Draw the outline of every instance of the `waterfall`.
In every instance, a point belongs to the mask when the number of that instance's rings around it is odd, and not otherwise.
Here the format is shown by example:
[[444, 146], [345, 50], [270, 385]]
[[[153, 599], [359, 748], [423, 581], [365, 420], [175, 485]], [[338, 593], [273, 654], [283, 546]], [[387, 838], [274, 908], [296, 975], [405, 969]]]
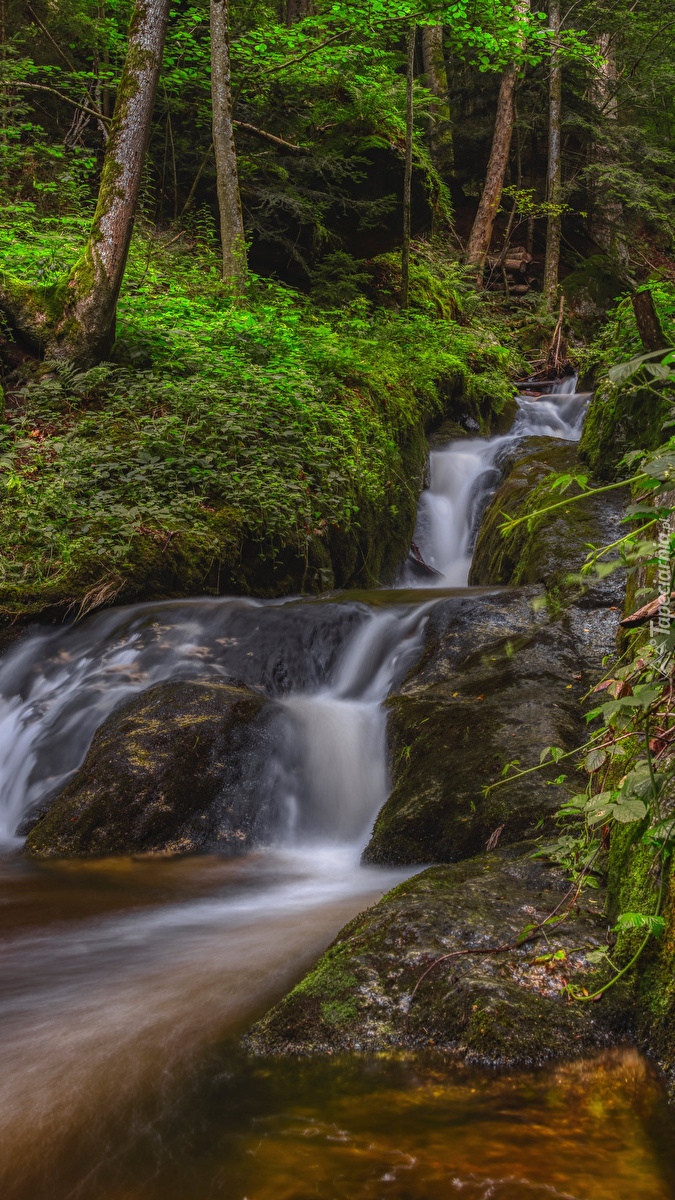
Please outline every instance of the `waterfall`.
[[[532, 399], [523, 394], [517, 398], [517, 414], [513, 425], [507, 434], [490, 438], [468, 438], [451, 442], [446, 446], [431, 452], [429, 463], [430, 486], [420, 497], [414, 540], [423, 558], [439, 574], [424, 580], [424, 586], [454, 587], [467, 585], [473, 548], [481, 517], [488, 499], [498, 485], [501, 477], [500, 464], [511, 450], [526, 437], [552, 437], [573, 441], [579, 439], [590, 394], [575, 392], [576, 376], [571, 376], [557, 382], [548, 396]], [[413, 581], [406, 570], [403, 581], [409, 586]]]
[[318, 837], [363, 843], [372, 819], [386, 798], [387, 780], [383, 699], [419, 651], [426, 607], [416, 606], [384, 611], [356, 603], [271, 603], [227, 599], [146, 605], [105, 612], [78, 626], [30, 635], [0, 662], [0, 840], [17, 844], [17, 831], [25, 814], [58, 792], [83, 759], [96, 729], [115, 707], [158, 682], [191, 679], [239, 680], [264, 692], [281, 710], [273, 728], [274, 744], [261, 773], [259, 792], [278, 794], [269, 807], [283, 815], [270, 834], [273, 842], [287, 844]]

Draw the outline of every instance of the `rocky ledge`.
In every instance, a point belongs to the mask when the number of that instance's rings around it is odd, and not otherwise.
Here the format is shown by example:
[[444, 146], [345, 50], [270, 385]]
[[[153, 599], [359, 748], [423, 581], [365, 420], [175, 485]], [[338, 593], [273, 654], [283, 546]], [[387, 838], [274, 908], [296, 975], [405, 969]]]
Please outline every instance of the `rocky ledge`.
[[[607, 941], [602, 892], [582, 895], [571, 918], [549, 933], [512, 950], [489, 953], [490, 948], [513, 944], [525, 928], [544, 919], [564, 902], [570, 886], [561, 870], [532, 855], [542, 848], [533, 842], [523, 842], [453, 864], [432, 867], [402, 884], [345, 927], [314, 968], [297, 987], [252, 1028], [244, 1042], [256, 1054], [306, 1054], [432, 1044], [478, 1063], [535, 1065], [551, 1058], [576, 1056], [591, 1049], [615, 1043], [629, 1025], [619, 1002], [588, 1005], [566, 1001], [565, 984], [590, 991], [594, 970], [583, 952]], [[460, 956], [433, 966], [441, 957], [461, 952]]]

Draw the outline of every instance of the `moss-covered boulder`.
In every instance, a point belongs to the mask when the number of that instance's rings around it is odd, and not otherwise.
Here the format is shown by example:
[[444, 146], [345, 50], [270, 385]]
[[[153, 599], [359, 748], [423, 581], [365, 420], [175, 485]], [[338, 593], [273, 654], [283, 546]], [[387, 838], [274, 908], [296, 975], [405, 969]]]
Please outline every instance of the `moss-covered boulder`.
[[618, 465], [626, 453], [635, 449], [653, 450], [665, 440], [664, 423], [671, 417], [671, 405], [665, 396], [662, 400], [654, 391], [646, 388], [623, 389], [606, 379], [601, 382], [589, 407], [579, 447], [579, 458], [601, 479], [616, 479], [619, 475], [620, 469]]
[[535, 588], [479, 597], [441, 601], [430, 615], [423, 658], [388, 702], [392, 791], [378, 818], [363, 858], [376, 863], [422, 863], [459, 860], [479, 851], [496, 830], [505, 842], [519, 839], [555, 810], [559, 802], [557, 791], [544, 785], [547, 774], [526, 775], [483, 796], [484, 787], [498, 780], [506, 763], [518, 759], [524, 768], [538, 764], [541, 749], [551, 744], [569, 750], [583, 740], [583, 720], [579, 700], [582, 684], [575, 637], [563, 621], [551, 621], [544, 610], [535, 613], [531, 604], [542, 596]]
[[[573, 919], [556, 928], [548, 937], [507, 952], [481, 953], [491, 948], [514, 942], [525, 927], [543, 919], [559, 905], [568, 887], [561, 871], [532, 858], [535, 843], [519, 844], [451, 865], [434, 867], [405, 882], [346, 926], [309, 974], [249, 1032], [245, 1041], [249, 1049], [259, 1054], [301, 1054], [434, 1044], [474, 1062], [531, 1065], [551, 1058], [574, 1057], [611, 1040], [610, 1030], [622, 1027], [623, 1017], [610, 1006], [568, 1004], [564, 995], [565, 981], [587, 986], [592, 970], [579, 947], [593, 948], [606, 940], [600, 893], [583, 898]], [[411, 1004], [412, 993], [424, 972], [443, 955], [471, 951], [434, 967], [421, 983]], [[564, 951], [559, 959], [532, 960]]]
[[[664, 1073], [671, 1098], [675, 1099], [675, 877], [670, 861], [665, 868], [661, 913], [665, 920], [665, 929], [661, 937], [650, 939], [635, 965], [618, 986], [633, 1009], [637, 1035], [642, 1044], [650, 1049]], [[657, 899], [661, 882], [660, 873], [652, 851], [641, 843], [642, 826], [629, 825], [615, 829], [612, 837], [608, 886], [608, 915], [612, 925], [620, 913], [652, 914], [656, 911]], [[625, 966], [632, 960], [645, 936], [645, 929], [630, 929], [620, 933], [611, 957], [618, 966]]]
[[136, 853], [215, 851], [229, 854], [248, 848], [267, 819], [257, 788], [265, 747], [266, 699], [243, 686], [228, 683], [168, 682], [150, 688], [111, 714], [95, 735], [83, 765], [32, 826], [24, 850], [31, 857], [99, 856]]
[[[620, 496], [610, 493], [575, 502], [539, 518], [531, 524], [524, 522], [505, 538], [499, 530], [505, 516], [520, 517], [563, 499], [559, 491], [552, 492], [550, 478], [556, 474], [588, 473], [579, 463], [576, 444], [553, 438], [528, 439], [525, 453], [515, 460], [508, 475], [487, 509], [476, 544], [469, 581], [477, 585], [500, 583], [517, 585], [544, 584], [549, 594], [558, 594], [571, 573], [579, 572], [591, 544], [601, 546], [613, 542], [619, 534], [618, 527], [623, 513]], [[615, 575], [600, 589], [615, 598], [620, 595]], [[570, 497], [579, 493], [574, 484], [569, 493]]]
[[583, 321], [582, 328], [603, 318], [627, 289], [627, 281], [618, 269], [616, 261], [608, 256], [599, 254], [590, 256], [578, 267], [567, 275], [562, 282], [561, 288], [566, 300], [568, 317]]

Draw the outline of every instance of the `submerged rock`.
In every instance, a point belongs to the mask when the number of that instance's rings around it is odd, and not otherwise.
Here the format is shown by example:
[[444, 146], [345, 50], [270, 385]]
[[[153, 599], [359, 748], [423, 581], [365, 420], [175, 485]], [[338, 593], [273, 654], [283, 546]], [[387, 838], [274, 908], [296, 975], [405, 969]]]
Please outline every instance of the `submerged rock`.
[[265, 812], [256, 789], [265, 752], [266, 699], [243, 685], [210, 682], [165, 682], [152, 687], [112, 713], [95, 734], [84, 764], [31, 828], [24, 851], [33, 857], [98, 856], [144, 852], [190, 852], [211, 850], [233, 854], [249, 847], [271, 814]]
[[[526, 927], [543, 919], [561, 904], [569, 887], [561, 870], [532, 857], [537, 846], [532, 841], [486, 853], [458, 864], [433, 867], [405, 882], [347, 925], [308, 975], [248, 1033], [244, 1043], [256, 1054], [301, 1054], [433, 1044], [477, 1063], [536, 1064], [548, 1059], [575, 1056], [593, 1047], [609, 1044], [626, 1024], [621, 1008], [566, 1002], [565, 982], [587, 987], [593, 970], [579, 946], [590, 949], [606, 942], [606, 920], [602, 915], [603, 897], [596, 892], [582, 896], [572, 919], [550, 932], [549, 937], [507, 952], [467, 955], [436, 966], [420, 985], [411, 1006], [411, 995], [422, 974], [440, 957], [458, 950], [480, 950], [513, 942]], [[564, 954], [543, 962], [532, 961], [560, 951]]]
[[568, 751], [583, 740], [584, 721], [579, 699], [582, 692], [576, 638], [564, 620], [551, 621], [543, 608], [536, 613], [531, 605], [542, 596], [538, 589], [520, 589], [487, 596], [440, 601], [430, 615], [423, 658], [388, 702], [389, 715], [390, 767], [394, 787], [378, 818], [363, 858], [375, 863], [418, 863], [457, 861], [481, 850], [492, 835], [509, 842], [528, 834], [560, 805], [559, 789], [545, 787], [553, 768], [506, 783], [484, 797], [482, 788], [498, 780], [506, 764], [518, 758], [523, 768], [537, 765], [542, 748], [553, 744]]

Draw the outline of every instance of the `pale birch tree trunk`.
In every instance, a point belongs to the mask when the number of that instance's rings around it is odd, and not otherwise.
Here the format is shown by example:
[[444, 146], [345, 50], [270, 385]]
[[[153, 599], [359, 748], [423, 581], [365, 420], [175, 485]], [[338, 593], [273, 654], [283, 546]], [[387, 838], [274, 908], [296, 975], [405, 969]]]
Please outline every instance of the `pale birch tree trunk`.
[[169, 0], [138, 0], [132, 15], [125, 63], [117, 89], [116, 102], [104, 159], [97, 205], [87, 245], [68, 278], [45, 289], [26, 285], [0, 274], [0, 306], [19, 335], [32, 349], [87, 365], [101, 360], [109, 353], [115, 334], [116, 308], [130, 246], [165, 39]]
[[[508, 162], [514, 122], [514, 101], [518, 70], [515, 64], [505, 71], [502, 77], [499, 93], [494, 131], [484, 187], [466, 249], [466, 261], [477, 268], [478, 277], [482, 277], [484, 263], [490, 247], [494, 223], [500, 204]], [[514, 0], [514, 14], [521, 18], [529, 9], [529, 0]]]
[[428, 87], [435, 97], [431, 107], [430, 132], [430, 150], [433, 164], [443, 176], [451, 174], [454, 167], [454, 151], [448, 93], [448, 85], [447, 72], [443, 50], [443, 27], [439, 25], [422, 27], [422, 40], [423, 65]]
[[241, 288], [246, 274], [246, 253], [233, 126], [230, 69], [229, 0], [211, 0], [210, 7], [211, 51], [211, 82], [214, 150], [215, 154], [223, 267], [223, 277]]
[[552, 31], [549, 89], [549, 127], [547, 193], [548, 202], [555, 207], [548, 214], [543, 289], [547, 311], [553, 311], [557, 295], [561, 234], [561, 194], [562, 190], [561, 155], [562, 60], [560, 54], [560, 0], [549, 0], [549, 25]]

